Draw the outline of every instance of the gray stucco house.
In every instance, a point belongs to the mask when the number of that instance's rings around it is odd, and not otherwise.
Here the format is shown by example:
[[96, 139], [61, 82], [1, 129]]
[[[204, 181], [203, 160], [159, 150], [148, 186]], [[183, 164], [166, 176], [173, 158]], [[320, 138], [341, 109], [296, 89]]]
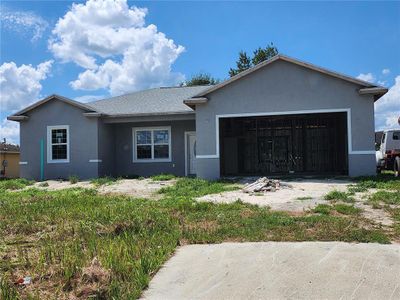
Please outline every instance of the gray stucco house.
[[195, 175], [203, 178], [214, 179], [223, 176], [246, 175], [310, 174], [338, 174], [354, 176], [375, 174], [374, 127], [374, 102], [387, 92], [385, 88], [328, 70], [283, 55], [279, 55], [214, 86], [156, 88], [84, 104], [56, 95], [50, 96], [12, 115], [8, 119], [20, 122], [21, 160], [21, 177], [38, 179], [65, 178], [71, 175], [76, 175], [83, 179], [107, 175], [115, 176], [134, 175], [146, 176], [158, 173], [172, 173], [180, 176]]

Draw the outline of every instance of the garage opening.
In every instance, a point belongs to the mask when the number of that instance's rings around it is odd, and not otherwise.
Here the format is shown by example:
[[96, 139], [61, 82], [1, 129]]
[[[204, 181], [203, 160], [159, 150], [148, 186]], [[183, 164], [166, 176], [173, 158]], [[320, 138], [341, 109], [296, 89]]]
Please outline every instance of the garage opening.
[[245, 175], [260, 175], [299, 174], [348, 175], [347, 146], [347, 117], [345, 112], [329, 113], [294, 115], [275, 116], [219, 118], [220, 148], [220, 168], [222, 176]]

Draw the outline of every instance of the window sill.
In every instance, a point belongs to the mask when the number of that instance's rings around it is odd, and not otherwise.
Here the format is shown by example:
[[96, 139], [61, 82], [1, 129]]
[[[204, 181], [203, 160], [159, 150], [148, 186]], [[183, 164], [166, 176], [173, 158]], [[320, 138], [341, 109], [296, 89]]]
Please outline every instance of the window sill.
[[131, 162], [136, 163], [156, 163], [165, 162], [169, 163], [172, 162], [172, 159], [136, 159]]
[[47, 161], [48, 164], [52, 164], [63, 163], [68, 163], [71, 161], [67, 160], [54, 160], [50, 161]]

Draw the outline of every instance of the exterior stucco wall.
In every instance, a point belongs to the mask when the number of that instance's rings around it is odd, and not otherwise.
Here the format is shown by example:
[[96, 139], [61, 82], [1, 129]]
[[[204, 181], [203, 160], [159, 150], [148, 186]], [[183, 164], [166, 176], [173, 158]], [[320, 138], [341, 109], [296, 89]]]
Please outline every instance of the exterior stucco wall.
[[113, 176], [115, 172], [115, 147], [114, 130], [114, 126], [111, 124], [105, 124], [103, 120], [99, 119], [98, 122], [98, 160], [99, 176]]
[[[20, 123], [20, 140], [21, 146], [20, 157], [20, 161], [25, 163], [20, 166], [20, 176], [26, 178], [40, 180], [40, 139], [44, 140], [44, 179], [67, 178], [71, 175], [76, 175], [81, 179], [92, 178], [98, 176], [98, 167], [96, 163], [90, 163], [89, 160], [98, 158], [98, 120], [95, 118], [88, 118], [82, 115], [83, 110], [56, 100], [51, 100], [28, 113], [29, 119]], [[69, 141], [70, 163], [47, 163], [47, 126], [53, 126], [55, 125], [69, 125]]]
[[[126, 176], [131, 175], [148, 176], [161, 173], [170, 173], [179, 176], [184, 176], [185, 174], [184, 131], [195, 131], [195, 120], [188, 120], [186, 121], [150, 122], [130, 123], [114, 124], [115, 150], [115, 175], [121, 175]], [[154, 127], [157, 126], [171, 126], [171, 146], [172, 162], [133, 162], [133, 143], [132, 128], [137, 127]]]
[[[216, 147], [216, 116], [227, 114], [291, 112], [309, 110], [351, 109], [351, 134], [352, 138], [351, 145], [352, 151], [365, 151], [374, 152], [374, 105], [372, 96], [360, 96], [357, 91], [361, 86], [314, 71], [283, 61], [277, 61], [264, 68], [258, 70], [226, 86], [207, 95], [208, 103], [203, 105], [197, 105], [196, 110], [197, 146], [197, 162], [198, 176], [211, 179], [219, 177], [219, 159]], [[349, 175], [351, 176], [375, 174], [375, 163], [370, 159], [372, 154], [349, 154]]]

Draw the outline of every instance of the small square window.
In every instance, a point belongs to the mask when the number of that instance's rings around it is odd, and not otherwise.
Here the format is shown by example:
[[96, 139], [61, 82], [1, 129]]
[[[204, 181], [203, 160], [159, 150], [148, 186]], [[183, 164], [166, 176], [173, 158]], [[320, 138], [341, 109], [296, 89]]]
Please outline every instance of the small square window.
[[400, 140], [400, 131], [396, 131], [394, 132], [393, 133], [393, 140]]
[[151, 147], [153, 146], [149, 145], [138, 145], [137, 148], [137, 159], [150, 159], [152, 158]]
[[151, 131], [137, 131], [136, 135], [137, 137], [137, 143], [138, 145], [145, 144], [151, 144]]
[[169, 135], [168, 130], [155, 130], [154, 133], [154, 143], [157, 144], [168, 144], [169, 142]]
[[52, 148], [52, 159], [54, 160], [63, 159], [67, 159], [67, 145], [53, 145]]
[[169, 158], [169, 145], [154, 145], [154, 158], [157, 159], [165, 159]]

